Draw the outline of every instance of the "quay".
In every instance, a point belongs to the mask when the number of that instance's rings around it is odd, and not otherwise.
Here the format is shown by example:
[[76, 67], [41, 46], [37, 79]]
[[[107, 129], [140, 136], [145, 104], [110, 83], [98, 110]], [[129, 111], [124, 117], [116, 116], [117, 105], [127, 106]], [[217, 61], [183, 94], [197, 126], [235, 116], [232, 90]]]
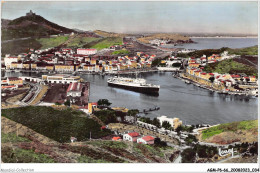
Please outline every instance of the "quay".
[[179, 79], [183, 81], [188, 84], [192, 84], [198, 87], [209, 90], [210, 91], [215, 92], [219, 94], [231, 95], [248, 96], [253, 96], [258, 97], [258, 94], [250, 94], [249, 92], [243, 91], [245, 92], [241, 91], [232, 91], [222, 90], [218, 90], [214, 88], [207, 85], [203, 85], [188, 78], [183, 76], [184, 75], [179, 76], [173, 75], [174, 77]]

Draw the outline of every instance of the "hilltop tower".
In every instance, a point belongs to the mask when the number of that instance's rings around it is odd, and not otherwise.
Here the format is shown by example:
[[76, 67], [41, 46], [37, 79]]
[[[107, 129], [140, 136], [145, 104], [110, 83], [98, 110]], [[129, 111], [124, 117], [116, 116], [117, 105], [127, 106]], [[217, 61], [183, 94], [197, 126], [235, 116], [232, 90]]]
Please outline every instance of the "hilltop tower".
[[32, 16], [36, 14], [32, 12], [32, 11], [31, 9], [29, 13], [26, 13], [26, 16]]

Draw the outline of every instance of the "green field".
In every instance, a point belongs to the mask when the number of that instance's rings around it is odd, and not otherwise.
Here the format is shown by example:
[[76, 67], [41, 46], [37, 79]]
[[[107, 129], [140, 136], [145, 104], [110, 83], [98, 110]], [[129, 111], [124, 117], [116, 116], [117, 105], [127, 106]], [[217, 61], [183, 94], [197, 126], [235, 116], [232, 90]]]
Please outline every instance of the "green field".
[[2, 143], [13, 142], [27, 142], [31, 141], [26, 138], [18, 136], [14, 133], [6, 133], [8, 134], [1, 132], [1, 141]]
[[128, 55], [130, 52], [128, 50], [122, 49], [124, 50], [119, 50], [112, 52], [112, 55]]
[[85, 45], [94, 41], [97, 41], [101, 39], [102, 38], [88, 37], [76, 37], [71, 40], [70, 41], [68, 45], [67, 43], [67, 47], [83, 47]]
[[210, 72], [216, 72], [222, 74], [228, 73], [230, 74], [245, 73], [247, 75], [252, 75], [257, 76], [258, 72], [256, 68], [246, 65], [237, 62], [231, 59], [229, 60], [225, 60], [215, 63], [207, 64], [209, 65], [205, 66], [204, 71], [209, 73]]
[[245, 55], [258, 55], [258, 46], [256, 45], [257, 46], [247, 47], [248, 48], [233, 49], [228, 48], [227, 50], [229, 53], [230, 54]]
[[68, 40], [68, 36], [57, 36], [59, 37], [47, 38], [41, 38], [36, 40], [42, 45], [41, 49], [43, 49], [55, 47], [60, 45], [66, 41]]
[[187, 53], [178, 53], [177, 55], [178, 57], [182, 57], [186, 58], [193, 57], [199, 58], [204, 55], [208, 56], [207, 57], [212, 55], [213, 54], [220, 54], [225, 51], [228, 51], [229, 54], [244, 55], [258, 55], [258, 46], [251, 46], [253, 47], [241, 48], [237, 49], [233, 49], [225, 47], [218, 49], [211, 49], [197, 50], [193, 52]]
[[48, 137], [56, 141], [64, 143], [70, 141], [70, 137], [76, 137], [79, 141], [83, 141], [88, 140], [90, 136], [90, 131], [92, 139], [103, 137], [112, 133], [108, 130], [101, 130], [101, 126], [97, 122], [92, 119], [85, 117], [86, 115], [82, 112], [73, 110], [69, 108], [65, 110], [60, 111], [52, 108], [53, 107], [37, 106], [29, 106], [25, 107], [8, 109], [2, 109], [2, 116], [10, 119], [14, 121], [22, 124], [36, 131], [36, 132]]
[[96, 48], [94, 49], [100, 50], [105, 48], [109, 48], [110, 46], [117, 45], [122, 45], [123, 41], [122, 43], [122, 38], [118, 37], [110, 37], [103, 39], [99, 42], [92, 46], [90, 47], [92, 48]]
[[202, 139], [206, 139], [212, 136], [219, 134], [223, 132], [230, 131], [244, 130], [257, 129], [258, 127], [258, 120], [250, 120], [246, 121], [234, 122], [231, 123], [221, 124], [217, 126], [213, 127], [207, 129], [202, 131]]

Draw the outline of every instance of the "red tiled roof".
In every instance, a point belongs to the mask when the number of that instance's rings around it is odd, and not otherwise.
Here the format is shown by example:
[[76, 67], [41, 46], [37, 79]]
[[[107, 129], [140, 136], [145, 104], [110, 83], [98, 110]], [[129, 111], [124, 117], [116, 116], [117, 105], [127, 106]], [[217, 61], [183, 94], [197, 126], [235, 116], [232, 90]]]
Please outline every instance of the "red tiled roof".
[[154, 137], [150, 136], [144, 136], [142, 139], [146, 141], [153, 141], [154, 139]]
[[114, 137], [111, 139], [116, 141], [122, 138], [120, 137]]
[[20, 78], [16, 77], [9, 77], [7, 78], [11, 81], [16, 80], [22, 80]]
[[128, 133], [129, 136], [134, 137], [140, 136], [139, 133], [135, 132], [130, 132], [132, 133]]
[[97, 102], [93, 102], [92, 105], [97, 105]]
[[239, 78], [241, 76], [239, 75], [231, 75], [232, 78]]

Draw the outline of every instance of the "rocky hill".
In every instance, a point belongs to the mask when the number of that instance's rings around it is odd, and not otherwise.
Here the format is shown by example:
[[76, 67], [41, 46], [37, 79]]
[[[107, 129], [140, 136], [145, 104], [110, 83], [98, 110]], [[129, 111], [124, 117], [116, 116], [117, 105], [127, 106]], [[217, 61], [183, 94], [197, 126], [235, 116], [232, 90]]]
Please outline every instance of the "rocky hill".
[[72, 29], [70, 29], [51, 22], [39, 15], [33, 14], [35, 15], [31, 15], [23, 16], [13, 20], [8, 20], [2, 19], [2, 40], [9, 40], [15, 38], [19, 38], [32, 37], [36, 36], [37, 37], [41, 36], [45, 36], [57, 34], [63, 34], [67, 33], [76, 32]]

